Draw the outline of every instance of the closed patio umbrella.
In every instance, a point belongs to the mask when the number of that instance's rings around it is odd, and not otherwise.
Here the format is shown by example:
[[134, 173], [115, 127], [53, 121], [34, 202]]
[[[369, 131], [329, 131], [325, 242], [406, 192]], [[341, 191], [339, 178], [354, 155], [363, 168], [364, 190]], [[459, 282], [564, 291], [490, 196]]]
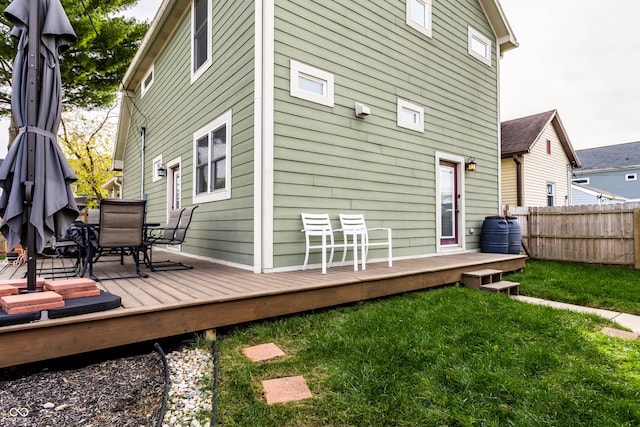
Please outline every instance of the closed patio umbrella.
[[0, 199], [0, 216], [4, 219], [0, 228], [11, 249], [19, 243], [28, 248], [28, 291], [35, 291], [35, 258], [52, 236], [61, 236], [78, 215], [78, 210], [69, 184], [77, 179], [57, 143], [56, 136], [59, 127], [61, 114], [61, 80], [59, 67], [58, 50], [75, 41], [76, 36], [59, 0], [13, 0], [5, 10], [5, 16], [15, 25], [11, 32], [18, 40], [18, 48], [13, 68], [12, 85], [12, 112], [20, 131], [0, 168], [0, 186], [3, 190]]

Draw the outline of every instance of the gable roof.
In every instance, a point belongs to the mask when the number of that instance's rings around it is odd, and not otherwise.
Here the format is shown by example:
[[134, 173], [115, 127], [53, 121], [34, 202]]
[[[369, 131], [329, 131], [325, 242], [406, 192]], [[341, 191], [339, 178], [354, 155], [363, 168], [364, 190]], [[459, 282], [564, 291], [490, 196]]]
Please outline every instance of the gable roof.
[[559, 117], [557, 110], [553, 110], [507, 121], [501, 123], [501, 149], [503, 158], [511, 157], [515, 155], [529, 154], [533, 146], [538, 140], [548, 125], [552, 125], [558, 136], [561, 144], [569, 161], [576, 167], [580, 167], [580, 163]]
[[612, 169], [640, 167], [640, 141], [621, 144], [585, 149], [576, 151], [581, 164], [582, 170]]

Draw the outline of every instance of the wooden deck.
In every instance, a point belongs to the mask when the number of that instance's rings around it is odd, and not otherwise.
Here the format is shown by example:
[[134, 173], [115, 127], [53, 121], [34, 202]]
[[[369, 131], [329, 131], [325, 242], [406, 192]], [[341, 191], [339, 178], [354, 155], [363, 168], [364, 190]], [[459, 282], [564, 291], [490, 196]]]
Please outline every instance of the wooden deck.
[[[122, 308], [95, 313], [10, 326], [0, 327], [0, 367], [4, 367], [108, 348], [273, 317], [460, 282], [463, 272], [486, 268], [508, 271], [515, 271], [524, 268], [526, 256], [477, 253], [465, 253], [395, 261], [392, 268], [388, 268], [385, 262], [367, 264], [367, 270], [354, 272], [352, 265], [330, 267], [326, 275], [322, 275], [318, 269], [281, 273], [259, 274], [206, 261], [183, 258], [195, 269], [163, 272], [150, 272], [149, 278], [100, 281], [98, 285], [101, 289], [120, 296], [122, 300]], [[96, 263], [95, 270], [98, 277], [117, 275], [125, 268], [130, 272], [134, 270], [131, 262], [121, 266], [117, 260]], [[24, 268], [7, 267], [0, 275], [0, 279], [23, 276]], [[157, 253], [158, 260], [166, 258], [167, 253]], [[177, 255], [171, 254], [171, 259], [180, 259]]]

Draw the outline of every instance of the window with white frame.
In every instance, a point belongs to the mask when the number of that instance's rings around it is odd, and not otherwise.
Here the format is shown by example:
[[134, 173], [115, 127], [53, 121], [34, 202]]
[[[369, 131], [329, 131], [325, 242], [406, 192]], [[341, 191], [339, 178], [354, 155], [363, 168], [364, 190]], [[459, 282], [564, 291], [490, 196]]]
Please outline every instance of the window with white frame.
[[334, 75], [325, 71], [294, 60], [290, 60], [290, 92], [291, 96], [304, 99], [313, 102], [332, 107], [334, 106]]
[[153, 159], [152, 164], [153, 171], [152, 178], [152, 182], [156, 182], [160, 180], [161, 180], [164, 175], [160, 172], [161, 168], [164, 168], [164, 172], [166, 175], [166, 168], [163, 164], [162, 159], [162, 155], [159, 155]]
[[490, 66], [491, 64], [491, 56], [492, 44], [489, 38], [488, 38], [470, 26], [468, 28], [468, 53], [472, 56]]
[[547, 183], [547, 206], [555, 206], [555, 183]]
[[636, 173], [632, 173], [630, 174], [626, 174], [625, 177], [625, 181], [636, 181], [637, 179], [637, 175]]
[[232, 112], [229, 111], [194, 133], [194, 202], [207, 202], [231, 198], [231, 184], [230, 180], [231, 168], [231, 142]]
[[589, 177], [584, 177], [586, 178], [573, 178], [572, 181], [573, 183], [580, 184], [588, 185], [590, 181]]
[[144, 96], [145, 94], [154, 82], [154, 66], [151, 67], [151, 68], [144, 78], [142, 82], [141, 89], [141, 96]]
[[398, 98], [397, 103], [397, 126], [406, 128], [420, 132], [424, 132], [424, 108], [420, 106]]
[[432, 37], [432, 0], [406, 0], [406, 24], [429, 37]]
[[192, 81], [198, 78], [211, 64], [211, 8], [212, 10], [211, 0], [193, 0], [192, 7]]

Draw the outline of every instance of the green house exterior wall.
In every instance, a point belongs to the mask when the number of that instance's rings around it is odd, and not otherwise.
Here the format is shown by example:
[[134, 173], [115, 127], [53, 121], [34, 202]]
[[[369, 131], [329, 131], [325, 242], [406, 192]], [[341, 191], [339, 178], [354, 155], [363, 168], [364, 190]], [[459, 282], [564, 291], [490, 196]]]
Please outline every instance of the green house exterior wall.
[[[264, 160], [273, 164], [273, 193], [262, 194], [274, 208], [263, 210], [263, 218], [254, 219], [254, 194], [262, 177], [255, 177], [254, 146], [263, 142], [254, 140], [254, 100], [264, 94], [255, 94], [255, 3], [249, 0], [233, 1], [213, 0], [213, 65], [195, 83], [190, 83], [191, 15], [189, 10], [154, 64], [155, 82], [143, 98], [137, 89], [124, 158], [124, 197], [140, 198], [140, 127], [146, 126], [145, 192], [148, 199], [148, 220], [165, 223], [167, 202], [166, 179], [152, 183], [152, 159], [161, 154], [164, 162], [181, 157], [183, 207], [193, 203], [193, 133], [227, 111], [233, 110], [232, 143], [231, 199], [200, 204], [182, 251], [254, 269], [257, 264], [276, 269], [301, 267], [305, 247], [299, 212], [329, 212], [336, 220], [339, 212], [364, 212], [369, 226], [392, 227], [394, 257], [415, 257], [436, 253], [436, 152], [476, 159], [478, 172], [465, 172], [465, 250], [478, 248], [482, 219], [497, 212], [499, 204], [497, 53], [495, 37], [477, 0], [439, 0], [433, 2], [433, 35], [429, 38], [406, 25], [405, 0], [273, 0], [273, 29], [273, 56], [273, 80], [261, 82], [266, 86], [273, 85], [273, 157]], [[290, 63], [292, 59], [332, 73], [335, 78], [335, 106], [329, 107], [290, 96]], [[396, 126], [397, 98], [425, 107], [425, 130], [421, 133]], [[467, 54], [468, 25], [492, 39], [491, 67]], [[272, 244], [273, 260], [257, 259], [253, 232], [259, 221], [273, 221], [273, 235], [263, 231], [264, 245]], [[371, 107], [371, 115], [364, 119], [354, 117], [355, 101]], [[377, 250], [369, 258], [383, 256]]]
[[147, 199], [148, 221], [165, 223], [167, 214], [167, 178], [152, 183], [152, 159], [161, 154], [164, 162], [181, 157], [181, 181], [182, 207], [193, 204], [193, 133], [228, 111], [232, 109], [232, 144], [231, 199], [199, 204], [182, 251], [201, 256], [215, 258], [242, 265], [253, 265], [253, 90], [254, 14], [253, 1], [247, 0], [229, 2], [216, 0], [212, 2], [213, 12], [213, 25], [212, 66], [198, 79], [191, 84], [190, 62], [191, 50], [191, 12], [186, 13], [179, 26], [154, 64], [154, 83], [143, 96], [137, 91], [123, 164], [124, 198], [140, 198], [141, 126], [146, 127], [145, 162], [145, 191]]
[[[431, 39], [406, 25], [404, 1], [351, 1], [313, 2], [305, 0], [277, 0], [275, 11], [275, 54], [274, 267], [300, 265], [305, 244], [300, 233], [300, 212], [327, 212], [336, 218], [340, 212], [363, 212], [369, 225], [393, 228], [394, 257], [413, 257], [436, 252], [435, 153], [439, 151], [476, 159], [479, 171], [465, 175], [466, 229], [479, 229], [485, 216], [497, 214], [498, 205], [498, 104], [496, 42], [478, 1], [433, 1], [433, 33]], [[292, 97], [289, 92], [289, 62], [291, 58], [335, 75], [335, 107], [329, 107]], [[425, 132], [421, 133], [396, 126], [396, 107], [398, 97], [425, 108]], [[467, 49], [469, 25], [492, 39], [493, 54], [490, 67], [470, 56]], [[371, 115], [363, 119], [355, 118], [354, 101], [370, 106]], [[467, 249], [479, 248], [479, 233], [466, 234]]]

